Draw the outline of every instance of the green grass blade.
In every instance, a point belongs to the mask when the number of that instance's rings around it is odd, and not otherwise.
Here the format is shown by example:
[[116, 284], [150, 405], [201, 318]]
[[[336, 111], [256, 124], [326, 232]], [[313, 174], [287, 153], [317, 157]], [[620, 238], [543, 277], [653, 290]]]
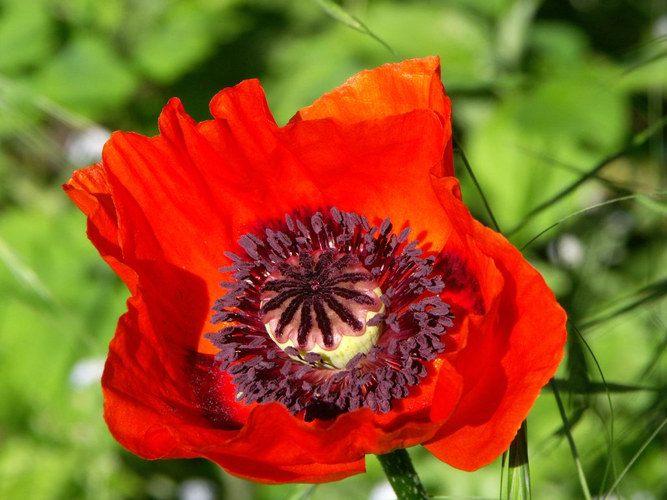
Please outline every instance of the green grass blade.
[[[652, 46], [660, 47], [660, 43], [667, 40], [667, 36], [663, 35], [641, 43], [629, 49], [639, 54], [638, 60], [637, 60], [626, 67], [621, 74], [626, 75], [633, 72], [642, 67], [659, 61], [664, 58], [667, 58], [667, 49], [658, 49], [658, 51], [654, 53], [646, 49]], [[650, 54], [647, 56], [642, 54], [642, 52]]]
[[603, 498], [605, 500], [609, 498], [611, 494], [618, 486], [628, 472], [639, 458], [644, 451], [660, 432], [667, 424], [667, 417], [665, 417], [659, 425], [654, 431], [646, 440], [621, 472], [617, 478]]
[[588, 328], [606, 322], [636, 309], [639, 307], [661, 299], [667, 294], [667, 277], [644, 287], [630, 295], [634, 300], [624, 304], [609, 311], [605, 311], [589, 319], [584, 320], [579, 324], [582, 329]]
[[[667, 336], [664, 336], [661, 342], [654, 350], [651, 358], [646, 364], [639, 378], [643, 379], [653, 372], [657, 367], [661, 366], [661, 361], [667, 350]], [[658, 318], [655, 318], [656, 323], [656, 331], [660, 331], [664, 332], [667, 331], [667, 325]]]
[[574, 440], [570, 430], [569, 421], [558, 389], [552, 378], [549, 384], [554, 395], [562, 420], [566, 436], [577, 471], [577, 473], [583, 495], [586, 500], [591, 500], [591, 496], [590, 491]]
[[[527, 443], [527, 424], [524, 420], [508, 451], [503, 454], [502, 463], [500, 489], [500, 498], [503, 500], [531, 500], [531, 495], [530, 476]], [[505, 486], [505, 477], [507, 478]]]
[[589, 180], [597, 177], [600, 171], [616, 160], [624, 156], [645, 143], [655, 134], [664, 128], [667, 123], [667, 117], [664, 117], [650, 127], [634, 136], [628, 145], [621, 150], [605, 158], [599, 162], [591, 169], [583, 173], [581, 177], [549, 199], [541, 203], [530, 211], [519, 224], [506, 233], [506, 236], [511, 236], [527, 225], [530, 220], [565, 197], [573, 192]]
[[55, 300], [51, 293], [33, 270], [23, 262], [20, 258], [2, 238], [0, 238], [0, 262], [3, 262], [10, 272], [21, 285], [32, 293], [41, 302], [51, 305], [55, 305]]
[[[538, 161], [548, 167], [580, 176], [586, 174], [586, 170], [582, 170], [581, 168], [557, 159], [540, 152], [524, 147], [519, 147], [522, 153]], [[640, 184], [634, 185], [631, 180], [623, 179], [623, 185], [619, 185], [619, 181], [605, 177], [601, 172], [597, 172], [592, 176], [592, 180], [595, 180], [611, 191], [616, 193], [621, 196], [633, 194], [641, 188]]]
[[[647, 209], [656, 213], [661, 216], [667, 216], [667, 202], [660, 201], [648, 196], [639, 196], [637, 200], [638, 204]], [[664, 191], [662, 194], [666, 194]]]
[[[569, 321], [571, 328], [575, 333], [580, 342], [588, 351], [591, 356], [602, 381], [602, 384], [605, 389], [610, 419], [608, 436], [607, 436], [609, 451], [607, 455], [608, 460], [605, 469], [604, 477], [601, 484], [604, 484], [608, 471], [613, 470], [613, 460], [612, 460], [615, 435], [615, 414], [610, 392], [608, 386], [607, 382], [597, 357], [588, 343], [582, 335], [580, 330], [573, 322]], [[591, 383], [589, 379], [588, 384]]]
[[558, 202], [573, 192], [589, 180], [597, 176], [600, 171], [614, 161], [626, 155], [628, 151], [628, 147], [609, 156], [604, 159], [597, 164], [590, 170], [584, 173], [581, 177], [549, 199], [541, 203], [530, 211], [523, 219], [520, 223], [510, 230], [507, 234], [508, 236], [514, 234], [527, 225], [529, 221], [542, 212]]
[[653, 136], [663, 129], [667, 124], [667, 116], [663, 116], [662, 118], [643, 131], [634, 136], [631, 142], [631, 148], [635, 148], [644, 144]]
[[495, 230], [499, 232], [502, 232], [488, 201], [477, 179], [464, 151], [456, 137], [454, 137], [453, 140], [456, 151], [458, 152], [466, 170], [471, 177], [471, 179], [482, 200], [488, 215], [491, 220]]
[[657, 205], [664, 209], [659, 201], [653, 199], [651, 196], [663, 196], [667, 194], [665, 191], [657, 191], [648, 195], [642, 194], [634, 194], [611, 199], [595, 204], [572, 213], [552, 224], [537, 234], [521, 247], [520, 250], [524, 250], [546, 233], [570, 219], [604, 206], [613, 204], [628, 200], [636, 200], [643, 204], [645, 203], [650, 205], [653, 210], [657, 210], [656, 205]]
[[646, 392], [659, 392], [663, 388], [638, 385], [632, 385], [610, 382], [603, 383], [590, 381], [586, 387], [581, 387], [570, 382], [570, 380], [559, 378], [554, 378], [553, 381], [559, 390], [566, 391], [571, 394], [579, 394], [586, 395], [604, 393], [602, 392], [617, 393]]
[[315, 3], [330, 16], [339, 22], [350, 28], [365, 34], [371, 37], [391, 52], [394, 57], [399, 58], [399, 54], [385, 41], [368, 28], [362, 21], [339, 5], [332, 0], [311, 0]]
[[386, 454], [376, 455], [389, 482], [397, 496], [401, 500], [427, 500], [429, 496], [420, 479], [415, 469], [409, 454], [406, 449], [400, 448]]
[[0, 104], [3, 104], [3, 100], [9, 103], [16, 101], [26, 102], [50, 117], [72, 128], [79, 129], [84, 129], [97, 125], [93, 121], [58, 104], [54, 101], [27, 88], [21, 84], [1, 75], [0, 76]]

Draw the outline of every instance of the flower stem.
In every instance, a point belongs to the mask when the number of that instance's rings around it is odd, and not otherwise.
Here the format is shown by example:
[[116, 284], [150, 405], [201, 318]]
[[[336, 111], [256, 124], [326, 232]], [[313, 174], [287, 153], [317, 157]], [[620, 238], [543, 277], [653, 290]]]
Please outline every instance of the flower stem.
[[410, 457], [405, 449], [398, 449], [386, 454], [377, 456], [392, 487], [397, 496], [397, 500], [423, 500], [429, 498], [427, 493], [421, 481], [414, 468]]

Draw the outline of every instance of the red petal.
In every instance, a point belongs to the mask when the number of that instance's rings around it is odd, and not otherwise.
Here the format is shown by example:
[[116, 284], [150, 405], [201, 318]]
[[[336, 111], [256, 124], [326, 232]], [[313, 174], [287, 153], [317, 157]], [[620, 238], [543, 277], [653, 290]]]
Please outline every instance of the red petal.
[[307, 170], [327, 201], [342, 210], [357, 212], [377, 221], [389, 216], [394, 223], [410, 225], [413, 230], [411, 237], [429, 243], [432, 250], [442, 248], [450, 231], [448, 220], [436, 215], [443, 210], [431, 186], [431, 172], [441, 159], [443, 148], [443, 124], [431, 110], [417, 110], [403, 114], [361, 123], [343, 123], [328, 119], [295, 122], [284, 128], [286, 139], [295, 155]]
[[[226, 198], [232, 198], [231, 205], [242, 203], [248, 208], [243, 218], [246, 227], [238, 236], [247, 232], [247, 224], [276, 217], [282, 218], [296, 207], [321, 205], [324, 201], [308, 170], [294, 157], [269, 111], [264, 94], [258, 81], [250, 80], [218, 93], [211, 102], [211, 111], [216, 121], [200, 123], [200, 130], [208, 136], [225, 163], [225, 176], [218, 179], [220, 187], [224, 188]], [[228, 216], [235, 224], [233, 210]]]
[[125, 282], [131, 291], [135, 291], [137, 277], [135, 272], [125, 264], [118, 238], [118, 224], [115, 204], [111, 196], [110, 188], [102, 165], [98, 163], [90, 167], [76, 171], [70, 180], [63, 187], [65, 191], [72, 200], [88, 217], [88, 236], [108, 264]]
[[334, 464], [312, 463], [297, 465], [275, 464], [264, 461], [261, 452], [254, 454], [253, 458], [242, 458], [222, 452], [205, 455], [209, 459], [214, 461], [230, 473], [243, 478], [269, 484], [280, 484], [289, 482], [306, 483], [321, 483], [340, 480], [353, 475], [365, 472], [365, 460], [361, 459], [350, 463], [338, 463]]
[[[373, 412], [366, 408], [343, 414], [333, 421], [322, 421], [304, 422], [301, 417], [292, 417], [285, 408], [278, 404], [257, 405], [253, 409], [244, 427], [234, 441], [225, 444], [224, 449], [229, 450], [233, 448], [237, 454], [252, 454], [253, 450], [261, 449], [264, 460], [271, 463], [298, 463], [304, 453], [314, 463], [326, 464], [349, 463], [359, 460], [367, 454], [385, 454], [395, 449], [414, 446], [432, 438], [443, 421], [434, 421], [429, 414], [433, 402], [438, 370], [443, 378], [448, 377], [449, 383], [447, 394], [438, 395], [440, 407], [445, 419], [458, 403], [462, 381], [455, 372], [440, 366], [447, 363], [440, 359], [434, 363], [439, 369], [432, 367], [431, 374], [407, 398], [393, 402], [393, 410], [385, 414]], [[270, 427], [265, 422], [272, 422]]]
[[348, 124], [379, 119], [411, 112], [417, 110], [431, 110], [438, 116], [443, 126], [442, 136], [446, 147], [440, 163], [439, 175], [454, 175], [451, 145], [451, 104], [444, 91], [440, 77], [440, 60], [436, 56], [420, 59], [413, 59], [394, 64], [386, 64], [378, 68], [360, 72], [349, 79], [341, 86], [320, 98], [311, 105], [298, 112], [291, 122], [329, 118]]
[[[168, 456], [178, 456], [177, 451], [182, 451], [182, 447], [175, 436], [175, 430], [184, 425], [197, 425], [206, 430], [211, 430], [212, 424], [202, 413], [195, 392], [198, 388], [193, 383], [195, 366], [192, 353], [173, 341], [160, 337], [161, 332], [156, 330], [147, 306], [137, 297], [128, 300], [128, 312], [120, 318], [116, 334], [112, 341], [102, 381], [105, 399], [105, 416], [110, 430], [122, 445], [145, 458], [158, 458]], [[227, 431], [218, 430], [217, 440], [234, 438], [246, 412], [244, 407], [235, 403], [231, 393], [226, 400], [218, 398], [219, 415], [226, 417]], [[194, 336], [186, 328], [182, 333], [185, 338]], [[212, 370], [211, 374], [223, 375]], [[197, 325], [193, 325], [192, 330], [196, 331]], [[171, 304], [176, 307], [181, 304]]]
[[492, 259], [501, 278], [478, 276], [482, 294], [487, 298], [496, 295], [498, 299], [487, 305], [484, 315], [471, 315], [465, 326], [468, 330], [466, 347], [451, 361], [464, 380], [463, 393], [460, 402], [452, 416], [432, 440], [424, 445], [437, 457], [455, 467], [466, 470], [474, 470], [489, 463], [507, 449], [542, 388], [554, 374], [563, 355], [563, 348], [566, 338], [565, 326], [566, 316], [542, 278], [502, 236], [474, 221], [456, 195], [458, 184], [455, 179], [439, 179], [435, 184], [443, 206], [451, 219], [457, 222], [457, 236], [469, 246], [475, 246], [485, 255]]

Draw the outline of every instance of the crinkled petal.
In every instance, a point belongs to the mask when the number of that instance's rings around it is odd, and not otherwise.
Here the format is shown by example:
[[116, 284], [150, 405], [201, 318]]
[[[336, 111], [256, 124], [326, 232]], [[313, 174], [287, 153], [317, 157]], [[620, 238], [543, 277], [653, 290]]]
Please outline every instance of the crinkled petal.
[[[414, 446], [431, 438], [456, 406], [461, 393], [462, 381], [454, 371], [442, 369], [442, 373], [450, 374], [447, 393], [439, 396], [443, 415], [438, 421], [432, 419], [429, 413], [435, 394], [436, 382], [444, 380], [445, 374], [438, 378], [443, 361], [438, 361], [421, 385], [406, 398], [394, 401], [392, 411], [384, 414], [371, 412], [367, 407], [340, 415], [335, 420], [306, 422], [300, 417], [295, 418], [283, 407], [277, 403], [255, 405], [243, 429], [232, 443], [225, 444], [225, 448], [244, 446], [251, 450], [261, 448], [264, 460], [285, 463], [297, 460], [302, 453], [319, 463], [330, 464], [352, 462], [360, 459], [367, 454], [384, 454], [396, 449]], [[270, 429], [266, 430], [268, 420], [273, 423]], [[270, 438], [265, 436], [266, 431], [272, 433]]]
[[289, 482], [308, 483], [321, 483], [335, 481], [357, 474], [365, 472], [365, 459], [360, 459], [350, 463], [337, 463], [333, 464], [317, 463], [312, 463], [296, 465], [275, 464], [264, 461], [260, 453], [255, 453], [253, 458], [243, 458], [228, 454], [222, 449], [211, 453], [205, 452], [201, 455], [214, 461], [230, 473], [243, 478], [270, 484], [280, 484]]
[[[183, 111], [179, 101], [173, 100], [167, 105], [160, 119], [161, 136], [149, 138], [134, 134], [115, 133], [105, 147], [102, 164], [77, 172], [65, 188], [88, 216], [91, 239], [111, 265], [128, 283], [135, 299], [112, 342], [105, 381], [113, 385], [114, 394], [132, 395], [145, 405], [156, 403], [158, 399], [176, 401], [185, 408], [192, 402], [184, 398], [189, 380], [179, 356], [187, 352], [213, 349], [201, 335], [217, 329], [208, 323], [213, 296], [220, 294], [218, 268], [227, 263], [224, 252], [235, 248], [237, 239], [245, 230], [243, 226], [255, 222], [257, 214], [275, 216], [282, 215], [289, 200], [287, 191], [297, 199], [300, 191], [307, 200], [317, 199], [318, 194], [307, 181], [301, 182], [302, 189], [295, 187], [283, 171], [284, 193], [272, 188], [277, 178], [245, 171], [260, 165], [268, 173], [283, 164], [297, 169], [286, 151], [275, 137], [276, 125], [263, 138], [262, 149], [243, 132], [241, 122], [245, 120], [248, 128], [270, 126], [265, 121], [258, 124], [243, 115], [233, 116], [244, 109], [243, 102], [250, 107], [266, 101], [259, 86], [251, 82], [238, 87], [238, 108], [219, 109], [217, 120], [207, 126], [197, 126]], [[239, 163], [239, 151], [253, 151], [253, 158], [240, 158], [249, 164]], [[247, 196], [230, 196], [230, 185]], [[165, 383], [149, 383], [151, 374]], [[115, 371], [116, 363], [126, 365]], [[297, 171], [292, 171], [292, 177], [300, 177]], [[229, 405], [242, 406], [228, 400]]]
[[420, 239], [429, 250], [442, 248], [450, 230], [448, 221], [436, 215], [443, 210], [431, 186], [431, 169], [440, 161], [445, 145], [442, 140], [443, 124], [431, 110], [415, 110], [401, 115], [384, 117], [373, 121], [347, 124], [330, 119], [300, 121], [285, 127], [284, 132], [292, 150], [317, 185], [327, 202], [343, 210], [364, 214], [372, 220], [379, 221], [388, 216], [397, 224], [409, 225], [413, 231], [410, 238]]
[[104, 259], [126, 284], [131, 291], [135, 291], [137, 277], [135, 272], [129, 267], [125, 265], [119, 240], [118, 221], [115, 204], [111, 192], [102, 164], [98, 163], [90, 167], [78, 170], [73, 174], [72, 178], [64, 187], [65, 191], [72, 200], [88, 217], [88, 236]]
[[[451, 362], [464, 379], [463, 394], [456, 410], [431, 441], [425, 444], [426, 448], [442, 460], [459, 469], [474, 470], [489, 463], [507, 449], [542, 388], [554, 374], [562, 357], [566, 334], [565, 326], [566, 316], [539, 273], [527, 263], [516, 249], [500, 235], [473, 220], [455, 194], [459, 184], [453, 179], [435, 179], [434, 184], [446, 212], [451, 219], [466, 221], [457, 228], [459, 238], [467, 241], [493, 260], [495, 266], [502, 276], [502, 292], [493, 304], [488, 304], [484, 314], [469, 317], [466, 347]], [[493, 286], [493, 281], [478, 276], [481, 287]]]
[[387, 64], [375, 69], [363, 71], [350, 78], [342, 85], [317, 100], [311, 105], [299, 111], [290, 122], [324, 119], [332, 119], [349, 124], [370, 121], [403, 114], [418, 110], [429, 110], [436, 114], [442, 125], [441, 137], [444, 145], [439, 162], [438, 175], [454, 175], [452, 156], [451, 125], [451, 103], [445, 94], [440, 75], [440, 60], [437, 56], [408, 60], [399, 63]]

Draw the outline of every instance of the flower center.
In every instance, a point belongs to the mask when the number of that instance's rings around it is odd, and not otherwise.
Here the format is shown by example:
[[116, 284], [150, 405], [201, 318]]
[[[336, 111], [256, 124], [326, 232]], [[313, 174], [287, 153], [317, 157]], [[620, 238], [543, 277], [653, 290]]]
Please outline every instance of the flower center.
[[282, 349], [291, 346], [299, 349], [301, 356], [310, 351], [320, 354], [324, 360], [339, 368], [344, 367], [347, 362], [359, 352], [367, 353], [377, 340], [381, 328], [367, 325], [369, 320], [384, 310], [384, 306], [379, 299], [381, 292], [376, 282], [355, 256], [328, 249], [312, 252], [304, 251], [280, 264], [277, 270], [268, 277], [260, 289], [260, 310], [263, 322], [270, 336]]
[[303, 413], [304, 420], [330, 419], [341, 413], [364, 407], [381, 412], [389, 412], [393, 400], [408, 396], [411, 388], [427, 375], [427, 364], [446, 349], [446, 330], [453, 325], [449, 306], [438, 296], [444, 287], [443, 279], [433, 271], [435, 259], [422, 257], [416, 241], [406, 243], [409, 227], [395, 235], [388, 218], [378, 227], [372, 227], [365, 217], [333, 209], [326, 215], [318, 211], [303, 219], [286, 215], [284, 223], [274, 222], [265, 225], [263, 238], [250, 232], [238, 240], [245, 256], [227, 253], [233, 264], [222, 271], [230, 273], [233, 281], [223, 284], [228, 290], [215, 304], [213, 322], [225, 325], [220, 331], [206, 335], [220, 351], [216, 356], [221, 368], [232, 376], [237, 399], [250, 403], [280, 402], [293, 414]]

